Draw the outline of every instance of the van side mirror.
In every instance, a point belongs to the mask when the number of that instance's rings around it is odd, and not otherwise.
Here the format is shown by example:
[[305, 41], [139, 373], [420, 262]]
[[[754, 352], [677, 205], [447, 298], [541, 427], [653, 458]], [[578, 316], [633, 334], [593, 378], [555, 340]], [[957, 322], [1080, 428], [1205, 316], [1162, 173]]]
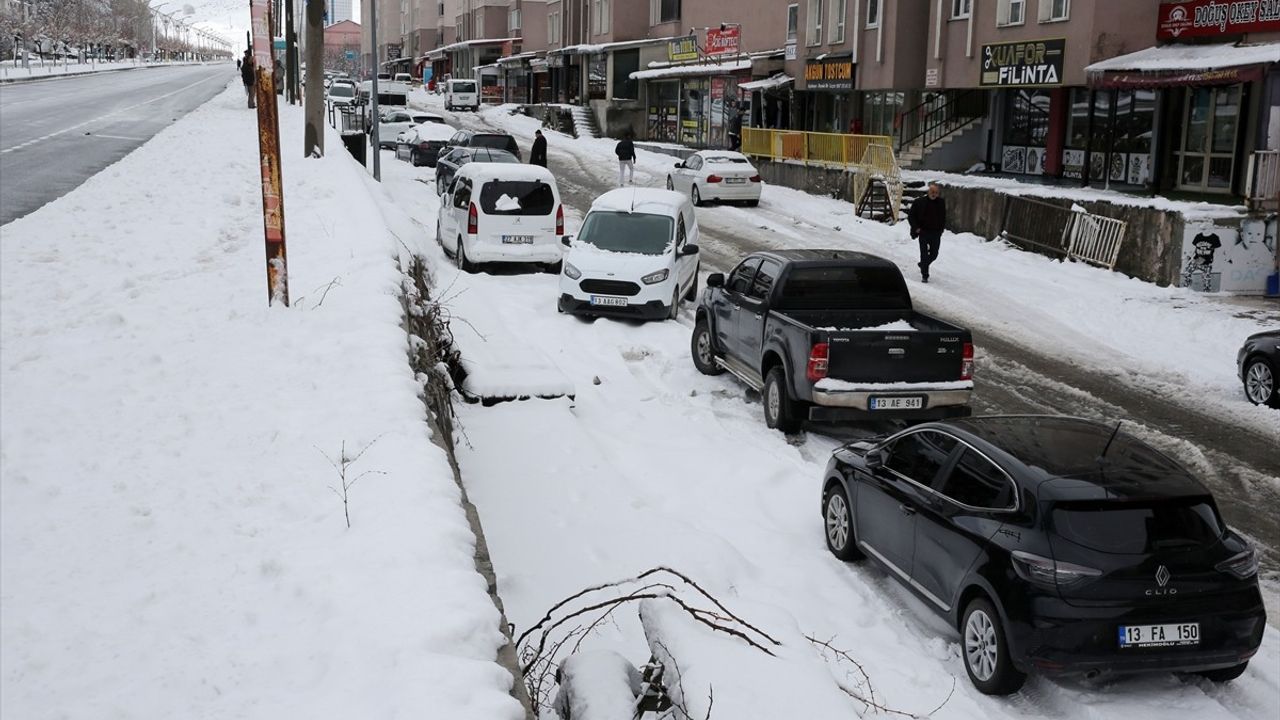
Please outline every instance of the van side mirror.
[[864, 456], [864, 465], [870, 470], [875, 470], [883, 467], [885, 463], [884, 455], [882, 449], [874, 449], [867, 452]]
[[568, 247], [571, 245], [571, 241], [572, 235], [563, 235], [561, 238], [561, 244], [566, 247]]
[[699, 247], [694, 244], [687, 244], [681, 249], [680, 254], [683, 255], [696, 255], [699, 251]]
[[723, 273], [711, 273], [706, 279], [706, 287], [717, 288], [724, 287], [725, 277]]
[[677, 169], [681, 169], [684, 167], [684, 163], [682, 161], [674, 163], [674, 167]]

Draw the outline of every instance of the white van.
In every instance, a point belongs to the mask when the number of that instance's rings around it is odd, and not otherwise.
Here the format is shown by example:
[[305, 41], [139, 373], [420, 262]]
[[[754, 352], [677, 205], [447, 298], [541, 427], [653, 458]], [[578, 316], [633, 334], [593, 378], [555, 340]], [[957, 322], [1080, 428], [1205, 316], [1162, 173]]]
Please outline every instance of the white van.
[[480, 104], [479, 100], [478, 81], [469, 79], [451, 79], [447, 81], [445, 100], [446, 109], [451, 110], [458, 108], [469, 108], [477, 112]]
[[543, 264], [548, 271], [559, 273], [563, 252], [561, 237], [564, 232], [564, 211], [554, 176], [541, 166], [512, 163], [472, 162], [459, 168], [441, 198], [436, 237], [446, 254], [452, 256], [463, 271], [474, 272], [478, 263], [494, 262]]
[[611, 190], [595, 200], [576, 238], [563, 238], [569, 249], [563, 261], [558, 308], [561, 312], [616, 315], [645, 319], [677, 318], [680, 300], [695, 300], [697, 292], [699, 231], [690, 199], [684, 194], [666, 190], [635, 188]]

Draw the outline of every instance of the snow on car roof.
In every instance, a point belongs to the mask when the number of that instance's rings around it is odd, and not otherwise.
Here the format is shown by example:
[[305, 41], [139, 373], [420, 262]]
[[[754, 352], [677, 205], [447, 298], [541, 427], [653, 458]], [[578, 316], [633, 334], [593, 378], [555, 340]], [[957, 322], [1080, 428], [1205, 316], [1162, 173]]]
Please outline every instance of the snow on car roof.
[[445, 141], [450, 139], [457, 131], [453, 128], [444, 124], [427, 122], [416, 125], [413, 129], [421, 140], [438, 140]]
[[688, 201], [683, 194], [663, 189], [645, 188], [619, 188], [605, 193], [594, 200], [590, 211], [639, 212], [659, 213], [673, 216]]
[[555, 179], [552, 173], [546, 168], [537, 165], [510, 163], [473, 162], [463, 166], [457, 173], [461, 176], [471, 177], [479, 175], [512, 181], [541, 181], [551, 185], [555, 185]]

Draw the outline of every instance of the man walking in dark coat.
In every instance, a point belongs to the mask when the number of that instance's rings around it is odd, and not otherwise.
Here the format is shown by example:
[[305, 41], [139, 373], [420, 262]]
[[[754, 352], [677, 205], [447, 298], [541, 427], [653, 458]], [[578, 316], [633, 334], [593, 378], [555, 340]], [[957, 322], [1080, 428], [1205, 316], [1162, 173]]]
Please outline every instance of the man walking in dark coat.
[[623, 132], [623, 138], [615, 145], [615, 153], [619, 162], [619, 177], [618, 184], [620, 188], [626, 184], [634, 184], [634, 169], [636, 156], [630, 130]]
[[536, 130], [535, 135], [530, 154], [529, 164], [547, 167], [547, 142], [541, 130]]
[[244, 84], [247, 96], [247, 104], [248, 108], [256, 108], [255, 86], [256, 80], [255, 63], [250, 51], [246, 50], [244, 54], [240, 69], [243, 84]]
[[940, 240], [946, 224], [946, 209], [945, 200], [941, 197], [939, 183], [929, 182], [927, 196], [916, 199], [912, 204], [908, 214], [908, 219], [912, 237], [918, 239], [920, 252], [920, 261], [919, 265], [923, 282], [928, 282], [930, 265], [937, 259], [940, 247]]

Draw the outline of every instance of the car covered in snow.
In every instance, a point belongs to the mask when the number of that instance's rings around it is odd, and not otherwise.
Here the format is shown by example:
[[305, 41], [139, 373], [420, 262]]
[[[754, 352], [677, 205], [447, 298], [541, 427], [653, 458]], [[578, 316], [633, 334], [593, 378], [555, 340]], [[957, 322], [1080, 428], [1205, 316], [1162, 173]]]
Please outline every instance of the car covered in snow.
[[564, 232], [564, 211], [554, 176], [545, 168], [535, 165], [474, 162], [461, 167], [441, 197], [437, 228], [437, 240], [463, 271], [474, 272], [478, 263], [539, 263], [551, 272], [559, 272], [563, 251], [560, 239]]
[[737, 152], [722, 150], [703, 150], [694, 153], [684, 160], [675, 163], [666, 180], [667, 189], [689, 194], [694, 204], [699, 206], [708, 201], [740, 202], [750, 206], [758, 205], [761, 195], [762, 180], [758, 172], [745, 155]]
[[1250, 335], [1237, 353], [1237, 367], [1238, 375], [1243, 384], [1246, 397], [1254, 404], [1280, 408], [1280, 337], [1280, 329]]
[[1261, 644], [1267, 620], [1258, 582], [1258, 556], [1249, 543], [1225, 524], [1209, 490], [1176, 462], [1115, 425], [1068, 417], [1001, 416], [923, 424], [884, 438], [851, 443], [834, 452], [823, 477], [821, 510], [828, 550], [841, 560], [872, 560], [961, 633], [961, 656], [972, 684], [984, 694], [1007, 694], [1019, 689], [1028, 673], [1091, 675], [1151, 671], [1191, 672], [1220, 683], [1240, 676]]
[[400, 134], [418, 125], [428, 122], [428, 113], [393, 107], [380, 113], [381, 118], [378, 129], [380, 148], [395, 149], [399, 139]]
[[436, 167], [439, 155], [454, 132], [450, 126], [430, 122], [426, 122], [412, 127], [399, 134], [396, 139], [396, 157], [401, 160], [406, 160], [415, 166]]
[[970, 414], [974, 350], [969, 330], [915, 311], [903, 276], [893, 262], [862, 252], [812, 249], [757, 252], [743, 260], [727, 275], [712, 273], [697, 307], [691, 350], [693, 363], [701, 373], [713, 375], [728, 371], [763, 395], [766, 425], [787, 432], [797, 431], [802, 421], [861, 421], [887, 418], [919, 420], [958, 417]]
[[659, 189], [625, 188], [606, 192], [594, 201], [576, 237], [564, 237], [568, 249], [561, 274], [558, 308], [562, 312], [599, 315], [613, 315], [645, 319], [676, 318], [681, 300], [692, 300], [697, 294], [699, 263], [699, 231], [693, 207], [686, 195]]

